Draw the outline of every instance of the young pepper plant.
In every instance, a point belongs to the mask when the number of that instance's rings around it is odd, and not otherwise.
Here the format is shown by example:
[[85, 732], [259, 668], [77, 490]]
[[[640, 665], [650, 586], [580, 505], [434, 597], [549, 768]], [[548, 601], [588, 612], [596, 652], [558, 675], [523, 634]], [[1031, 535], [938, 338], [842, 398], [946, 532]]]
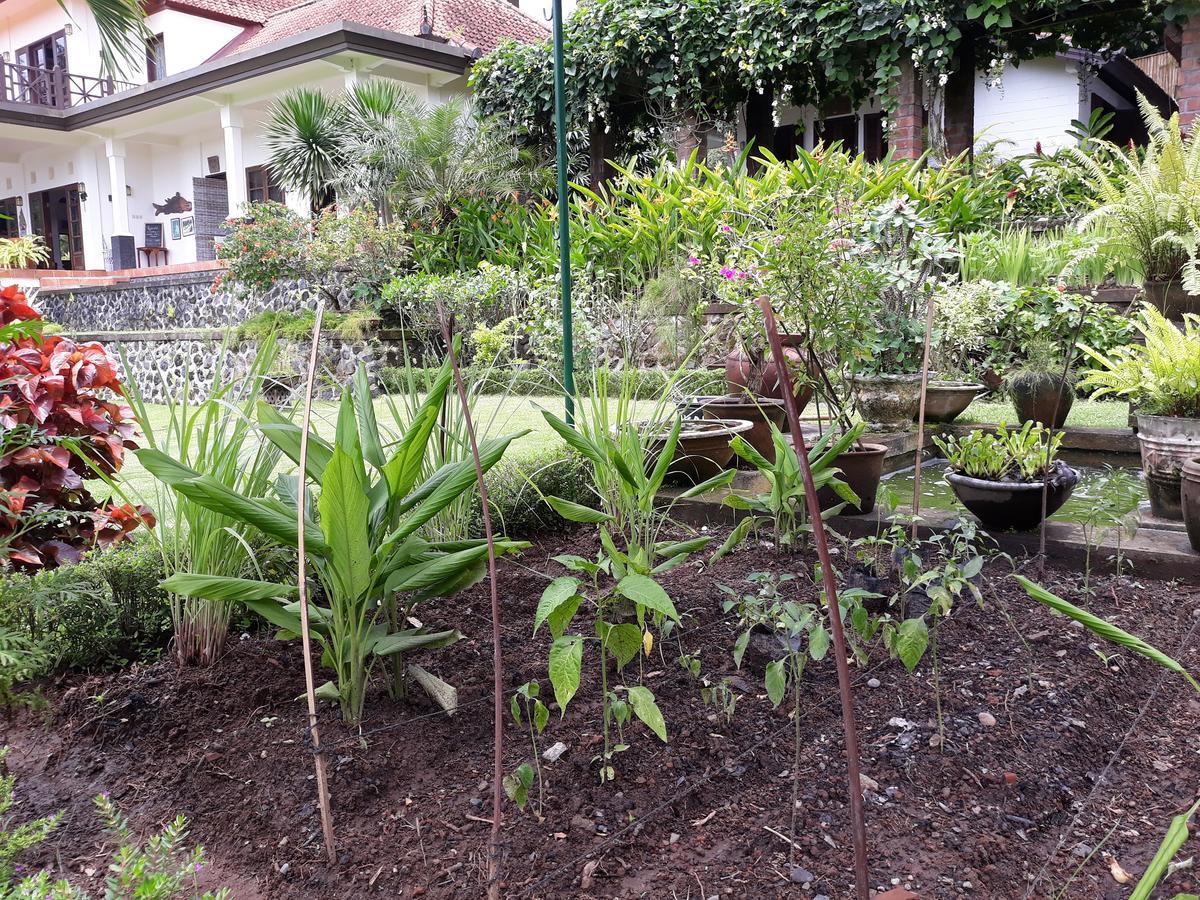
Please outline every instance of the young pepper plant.
[[[386, 448], [377, 425], [365, 370], [360, 368], [352, 388], [343, 390], [333, 443], [311, 432], [305, 477], [314, 485], [316, 497], [306, 544], [326, 606], [309, 603], [312, 637], [322, 649], [322, 663], [333, 670], [334, 679], [319, 688], [319, 696], [338, 702], [346, 722], [360, 722], [369, 675], [378, 658], [393, 658], [399, 674], [410, 673], [435, 700], [450, 710], [456, 705], [455, 689], [417, 665], [403, 666], [404, 653], [447, 646], [462, 637], [456, 629], [435, 630], [409, 626], [416, 605], [430, 598], [451, 596], [484, 578], [488, 548], [485, 541], [430, 542], [421, 536], [422, 526], [475, 485], [474, 460], [466, 459], [441, 469], [421, 485], [416, 483], [452, 372], [447, 361], [406, 433]], [[276, 498], [247, 499], [157, 450], [142, 450], [138, 458], [150, 473], [198, 504], [252, 526], [282, 545], [297, 546], [296, 480], [280, 479]], [[178, 574], [164, 581], [163, 588], [177, 595], [241, 603], [279, 628], [282, 638], [295, 638], [301, 628], [296, 585], [195, 574]], [[267, 404], [259, 404], [259, 420], [264, 436], [297, 463], [302, 430]], [[496, 464], [517, 434], [483, 441], [480, 448], [484, 471]], [[511, 553], [529, 545], [498, 539], [496, 552]]]
[[[654, 641], [648, 625], [669, 620], [676, 622], [680, 619], [666, 591], [651, 577], [633, 570], [631, 558], [617, 549], [606, 527], [600, 531], [603, 550], [594, 561], [570, 554], [554, 558], [568, 569], [587, 576], [586, 580], [573, 576], [558, 577], [544, 590], [535, 614], [534, 635], [545, 623], [553, 639], [549, 655], [549, 675], [561, 716], [565, 714], [569, 704], [580, 688], [585, 645], [593, 645], [598, 649], [601, 685], [603, 749], [599, 758], [601, 783], [615, 779], [614, 755], [628, 748], [623, 742], [613, 745], [610, 726], [615, 723], [621, 736], [632, 712], [665, 743], [668, 739], [665, 721], [652, 692], [643, 685], [609, 685], [609, 656], [614, 658], [618, 675], [642, 651], [649, 653]], [[585, 602], [591, 608], [594, 637], [566, 632]], [[620, 621], [620, 607], [627, 602], [632, 603], [637, 623]]]

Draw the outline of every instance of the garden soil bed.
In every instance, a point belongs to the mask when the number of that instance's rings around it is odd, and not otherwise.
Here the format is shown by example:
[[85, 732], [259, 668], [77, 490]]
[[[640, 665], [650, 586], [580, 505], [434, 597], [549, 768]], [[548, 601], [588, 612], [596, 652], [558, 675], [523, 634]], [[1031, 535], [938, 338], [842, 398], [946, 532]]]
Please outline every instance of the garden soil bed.
[[[49, 710], [20, 713], [2, 723], [9, 768], [18, 778], [18, 819], [63, 810], [64, 823], [31, 861], [98, 883], [107, 857], [89, 798], [108, 791], [144, 834], [182, 812], [210, 857], [203, 883], [228, 886], [240, 898], [483, 897], [491, 762], [491, 657], [485, 584], [422, 618], [458, 624], [469, 638], [421, 661], [459, 687], [461, 708], [451, 719], [419, 697], [397, 704], [376, 686], [361, 731], [344, 727], [329, 707], [322, 710], [323, 739], [329, 748], [340, 863], [325, 865], [304, 724], [299, 646], [256, 636], [235, 640], [217, 668], [179, 672], [168, 660], [103, 677], [74, 677], [44, 688]], [[1136, 877], [1150, 860], [1170, 819], [1192, 802], [1200, 785], [1200, 698], [1182, 681], [1139, 657], [1116, 651], [1029, 600], [1007, 576], [1009, 564], [995, 561], [986, 568], [985, 608], [966, 602], [940, 630], [940, 692], [936, 693], [928, 656], [912, 676], [880, 652], [855, 672], [873, 886], [907, 886], [924, 898], [1054, 896], [1075, 875], [1063, 897], [1126, 898], [1131, 888], [1114, 879], [1112, 862]], [[853, 879], [836, 678], [831, 659], [810, 667], [804, 679], [795, 859], [788, 859], [793, 747], [790, 702], [772, 710], [757, 672], [732, 668], [733, 626], [720, 612], [719, 582], [741, 587], [747, 574], [781, 566], [766, 548], [728, 556], [709, 571], [694, 562], [663, 579], [685, 623], [641, 665], [664, 713], [672, 741], [664, 746], [641, 724], [631, 728], [614, 785], [598, 784], [599, 700], [594, 669], [563, 721], [554, 709], [542, 746], [562, 740], [569, 750], [548, 765], [544, 821], [505, 802], [502, 897], [577, 898], [850, 897]], [[1200, 588], [1134, 577], [1097, 582], [1088, 606], [1200, 671]], [[501, 563], [506, 688], [536, 677], [548, 696], [546, 633], [528, 635], [545, 574], [562, 574], [548, 558], [563, 551], [593, 553], [592, 536], [577, 533], [541, 542], [520, 561]], [[700, 657], [703, 677], [730, 676], [739, 698], [731, 725], [701, 701], [700, 683], [678, 663], [680, 651]], [[530, 757], [524, 732], [506, 720], [506, 769]], [[1047, 584], [1078, 601], [1079, 575], [1051, 569]], [[1196, 874], [1187, 868], [1172, 876], [1166, 897], [1196, 887]], [[935, 747], [937, 693], [944, 711], [946, 746]], [[811, 562], [790, 561], [794, 573], [811, 572]]]

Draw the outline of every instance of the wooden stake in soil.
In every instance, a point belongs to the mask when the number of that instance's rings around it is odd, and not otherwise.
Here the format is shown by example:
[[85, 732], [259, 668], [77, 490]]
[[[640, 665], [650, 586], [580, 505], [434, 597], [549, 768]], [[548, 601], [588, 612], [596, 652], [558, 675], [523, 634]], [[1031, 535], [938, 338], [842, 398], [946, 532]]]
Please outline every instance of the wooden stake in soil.
[[488, 863], [488, 900], [500, 900], [500, 871], [501, 797], [503, 773], [503, 681], [499, 602], [494, 539], [490, 515], [488, 495], [474, 426], [465, 387], [455, 354], [451, 321], [447, 318], [439, 299], [438, 313], [457, 392], [462, 408], [465, 425], [474, 462], [487, 547], [492, 627], [494, 696], [493, 710], [494, 720], [494, 759], [492, 793], [492, 813]]
[[931, 337], [935, 307], [934, 295], [931, 293], [927, 301], [919, 406], [917, 439], [915, 452], [913, 502], [912, 506], [913, 518], [911, 529], [911, 536], [914, 543], [917, 538], [921, 501], [921, 482], [926, 405], [930, 357]]
[[310, 738], [312, 746], [326, 855], [331, 866], [337, 863], [330, 799], [324, 758], [320, 748], [311, 648], [306, 567], [306, 469], [313, 394], [325, 300], [319, 298], [315, 318], [307, 376], [299, 452], [298, 497], [297, 525], [298, 531], [298, 594]]
[[[870, 893], [863, 794], [859, 766], [859, 753], [847, 652], [836, 583], [824, 524], [808, 458], [808, 449], [802, 433], [791, 378], [786, 366], [780, 366], [778, 370], [781, 390], [805, 487], [805, 497], [822, 572], [824, 590], [829, 610], [840, 694], [847, 760], [857, 900], [869, 900]], [[769, 299], [764, 296], [758, 299], [772, 352], [778, 360], [785, 358]]]

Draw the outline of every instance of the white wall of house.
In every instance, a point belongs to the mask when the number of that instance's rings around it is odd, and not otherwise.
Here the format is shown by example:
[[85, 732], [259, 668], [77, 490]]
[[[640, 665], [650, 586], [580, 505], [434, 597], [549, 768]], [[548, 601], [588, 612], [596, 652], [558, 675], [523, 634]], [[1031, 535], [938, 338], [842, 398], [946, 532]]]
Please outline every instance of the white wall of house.
[[[147, 24], [152, 34], [163, 34], [166, 66], [166, 74], [173, 75], [201, 65], [241, 33], [242, 27], [173, 10], [167, 9], [156, 13], [148, 18]], [[144, 66], [139, 78], [130, 80], [145, 81]]]
[[982, 73], [977, 78], [975, 100], [975, 128], [977, 140], [984, 143], [1003, 141], [996, 151], [1004, 156], [1032, 153], [1039, 142], [1047, 153], [1075, 143], [1065, 131], [1080, 114], [1079, 72], [1077, 64], [1055, 58], [1028, 60], [1019, 66], [1007, 65], [1000, 85], [989, 88]]

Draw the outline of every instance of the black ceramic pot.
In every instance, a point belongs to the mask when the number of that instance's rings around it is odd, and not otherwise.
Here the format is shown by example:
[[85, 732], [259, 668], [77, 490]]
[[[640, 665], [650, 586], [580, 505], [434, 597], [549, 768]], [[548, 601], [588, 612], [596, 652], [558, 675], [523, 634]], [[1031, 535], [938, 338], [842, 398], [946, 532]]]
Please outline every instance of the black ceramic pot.
[[[1036, 530], [1043, 520], [1043, 482], [1014, 482], [985, 480], [950, 472], [945, 476], [961, 503], [981, 521], [986, 529], [998, 531], [1008, 530], [1029, 531]], [[1059, 460], [1048, 482], [1044, 515], [1049, 516], [1058, 510], [1071, 495], [1079, 479], [1079, 473]]]

